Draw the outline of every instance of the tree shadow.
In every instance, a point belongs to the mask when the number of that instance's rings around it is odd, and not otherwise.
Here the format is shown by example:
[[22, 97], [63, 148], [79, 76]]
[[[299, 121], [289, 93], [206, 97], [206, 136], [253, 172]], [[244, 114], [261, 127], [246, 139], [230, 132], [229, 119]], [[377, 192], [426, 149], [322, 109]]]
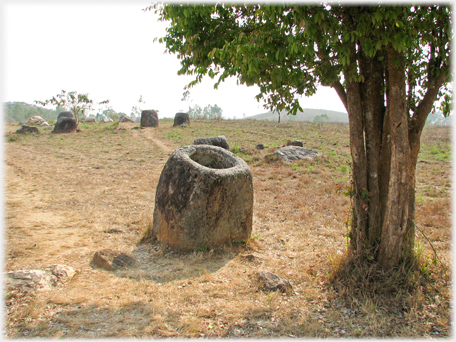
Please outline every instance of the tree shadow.
[[197, 277], [210, 273], [214, 273], [223, 267], [241, 251], [242, 246], [238, 245], [228, 246], [223, 246], [210, 251], [204, 250], [184, 253], [172, 250], [156, 241], [137, 244], [135, 250], [130, 254], [136, 261], [135, 266], [109, 271], [114, 275], [120, 278], [126, 278], [140, 281], [143, 280], [164, 283]]

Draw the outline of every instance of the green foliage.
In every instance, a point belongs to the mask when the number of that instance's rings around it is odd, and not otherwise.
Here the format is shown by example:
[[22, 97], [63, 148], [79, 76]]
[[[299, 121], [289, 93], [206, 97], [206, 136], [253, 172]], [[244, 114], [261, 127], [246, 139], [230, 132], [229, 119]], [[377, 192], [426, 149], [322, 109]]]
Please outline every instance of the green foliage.
[[208, 105], [203, 109], [198, 105], [192, 106], [194, 107], [189, 106], [188, 113], [191, 119], [216, 119], [221, 120], [223, 111], [217, 104], [213, 105]]
[[115, 121], [119, 119], [119, 114], [115, 112], [112, 108], [108, 108], [101, 113], [108, 118], [110, 118]]
[[373, 59], [381, 63], [386, 63], [387, 48], [392, 48], [406, 57], [405, 73], [408, 84], [407, 103], [411, 117], [425, 95], [425, 91], [434, 85], [441, 73], [446, 76], [442, 88], [438, 83], [441, 105], [436, 103], [446, 116], [451, 108], [452, 91], [447, 85], [450, 80], [450, 72], [452, 27], [450, 7], [442, 5], [404, 6], [388, 6], [382, 5], [356, 6], [333, 3], [313, 3], [309, 5], [295, 4], [218, 4], [154, 5], [148, 8], [159, 14], [162, 21], [171, 21], [166, 36], [156, 39], [166, 45], [166, 52], [177, 54], [182, 63], [178, 74], [194, 75], [195, 79], [188, 84], [187, 89], [201, 82], [204, 75], [217, 79], [215, 88], [228, 77], [235, 76], [240, 84], [252, 85], [257, 84], [261, 91], [256, 97], [258, 101], [262, 100], [265, 107], [275, 111], [286, 110], [293, 115], [301, 109], [298, 100], [301, 95], [310, 96], [315, 94], [318, 85], [335, 87], [339, 83], [344, 89], [348, 82], [363, 83], [368, 75], [358, 66], [361, 58]]
[[314, 117], [313, 122], [316, 123], [322, 123], [329, 122], [329, 118], [327, 114], [321, 114], [323, 115], [318, 115]]
[[145, 102], [141, 94], [138, 100], [138, 104], [137, 106], [133, 106], [131, 112], [131, 116], [132, 118], [139, 117], [141, 116], [142, 108], [145, 103]]
[[49, 120], [56, 119], [61, 110], [58, 108], [55, 110], [46, 109], [41, 107], [37, 107], [26, 103], [16, 102], [10, 103], [5, 103], [4, 107], [5, 113], [5, 120], [12, 122], [23, 122], [34, 116], [41, 116], [45, 120]]
[[[85, 117], [86, 113], [92, 109], [94, 105], [93, 100], [89, 99], [88, 94], [79, 94], [75, 91], [67, 92], [62, 89], [61, 93], [54, 96], [50, 99], [43, 101], [35, 101], [35, 103], [44, 106], [51, 104], [70, 111], [74, 114], [74, 115], [78, 124], [81, 118]], [[105, 100], [98, 103], [98, 105], [107, 105], [109, 102], [109, 100]]]

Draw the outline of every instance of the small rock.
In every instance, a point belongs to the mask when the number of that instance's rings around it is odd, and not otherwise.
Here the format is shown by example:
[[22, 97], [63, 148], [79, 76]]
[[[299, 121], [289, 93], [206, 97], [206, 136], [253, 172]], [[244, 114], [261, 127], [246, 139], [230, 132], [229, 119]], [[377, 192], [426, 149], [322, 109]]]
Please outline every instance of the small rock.
[[265, 148], [265, 145], [261, 143], [259, 145], [258, 143], [255, 147], [255, 149], [261, 150]]
[[255, 260], [255, 256], [252, 254], [248, 254], [246, 255], [241, 255], [242, 258], [244, 258], [249, 261], [253, 261]]
[[97, 251], [94, 255], [92, 260], [92, 264], [99, 267], [110, 271], [134, 266], [136, 264], [136, 260], [122, 252], [116, 251], [109, 249], [102, 249], [104, 250]]
[[34, 133], [39, 133], [38, 128], [36, 127], [34, 127], [23, 125], [16, 131], [17, 134]]
[[287, 146], [296, 146], [303, 147], [303, 142], [301, 140], [297, 140], [293, 141], [288, 140], [287, 142]]
[[274, 274], [270, 272], [266, 271], [261, 271], [257, 273], [257, 281], [261, 290], [266, 291], [276, 291], [278, 290], [282, 292], [286, 292], [293, 289], [289, 281], [285, 280]]
[[287, 162], [291, 162], [296, 160], [309, 159], [313, 159], [318, 156], [318, 152], [315, 150], [306, 149], [302, 147], [296, 146], [287, 146], [281, 148], [270, 154], [271, 155], [282, 159]]

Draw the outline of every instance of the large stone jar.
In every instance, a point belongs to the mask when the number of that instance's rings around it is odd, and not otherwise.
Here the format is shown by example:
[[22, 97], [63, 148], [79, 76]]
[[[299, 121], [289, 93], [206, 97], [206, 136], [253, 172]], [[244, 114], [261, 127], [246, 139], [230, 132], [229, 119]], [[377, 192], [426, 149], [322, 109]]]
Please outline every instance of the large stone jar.
[[184, 113], [178, 112], [180, 113], [176, 113], [175, 115], [173, 127], [176, 126], [178, 126], [182, 124], [190, 124], [190, 118], [188, 113]]
[[247, 241], [252, 230], [253, 194], [252, 175], [249, 167], [242, 159], [230, 152], [220, 147], [207, 145], [192, 145], [181, 147], [173, 152], [163, 169], [157, 186], [152, 231], [146, 232], [145, 238], [154, 237], [174, 249], [187, 250], [211, 248], [227, 243]]
[[53, 133], [71, 133], [76, 131], [77, 127], [77, 123], [75, 119], [73, 118], [68, 117], [64, 116], [61, 116], [57, 121], [52, 132]]
[[140, 127], [156, 127], [159, 125], [158, 114], [155, 110], [143, 110], [141, 113]]

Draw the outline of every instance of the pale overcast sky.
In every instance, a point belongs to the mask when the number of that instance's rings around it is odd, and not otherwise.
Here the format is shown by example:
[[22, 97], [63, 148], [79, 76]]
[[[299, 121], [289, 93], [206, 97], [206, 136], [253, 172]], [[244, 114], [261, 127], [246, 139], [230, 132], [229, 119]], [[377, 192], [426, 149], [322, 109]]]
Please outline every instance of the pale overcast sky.
[[[180, 65], [176, 55], [164, 54], [165, 46], [152, 40], [164, 36], [168, 22], [157, 22], [158, 16], [150, 11], [145, 12], [141, 10], [151, 5], [151, 1], [39, 1], [3, 1], [1, 23], [3, 49], [2, 60], [2, 101], [19, 101], [32, 104], [36, 100], [48, 99], [64, 90], [88, 93], [95, 103], [109, 98], [110, 105], [115, 111], [130, 114], [141, 94], [146, 102], [141, 109], [157, 109], [160, 117], [173, 117], [175, 113], [181, 110], [187, 111], [188, 106], [198, 104], [203, 107], [209, 104], [218, 104], [223, 110], [224, 116], [230, 118], [248, 116], [266, 112], [262, 102], [257, 102], [254, 97], [259, 92], [258, 87], [237, 86], [235, 77], [220, 84], [218, 91], [212, 88], [215, 81], [208, 77], [200, 84], [190, 89], [190, 102], [181, 102], [185, 84], [193, 80], [193, 76], [177, 76]], [[334, 89], [322, 87], [314, 97], [301, 99], [301, 107], [333, 110], [346, 112]]]

